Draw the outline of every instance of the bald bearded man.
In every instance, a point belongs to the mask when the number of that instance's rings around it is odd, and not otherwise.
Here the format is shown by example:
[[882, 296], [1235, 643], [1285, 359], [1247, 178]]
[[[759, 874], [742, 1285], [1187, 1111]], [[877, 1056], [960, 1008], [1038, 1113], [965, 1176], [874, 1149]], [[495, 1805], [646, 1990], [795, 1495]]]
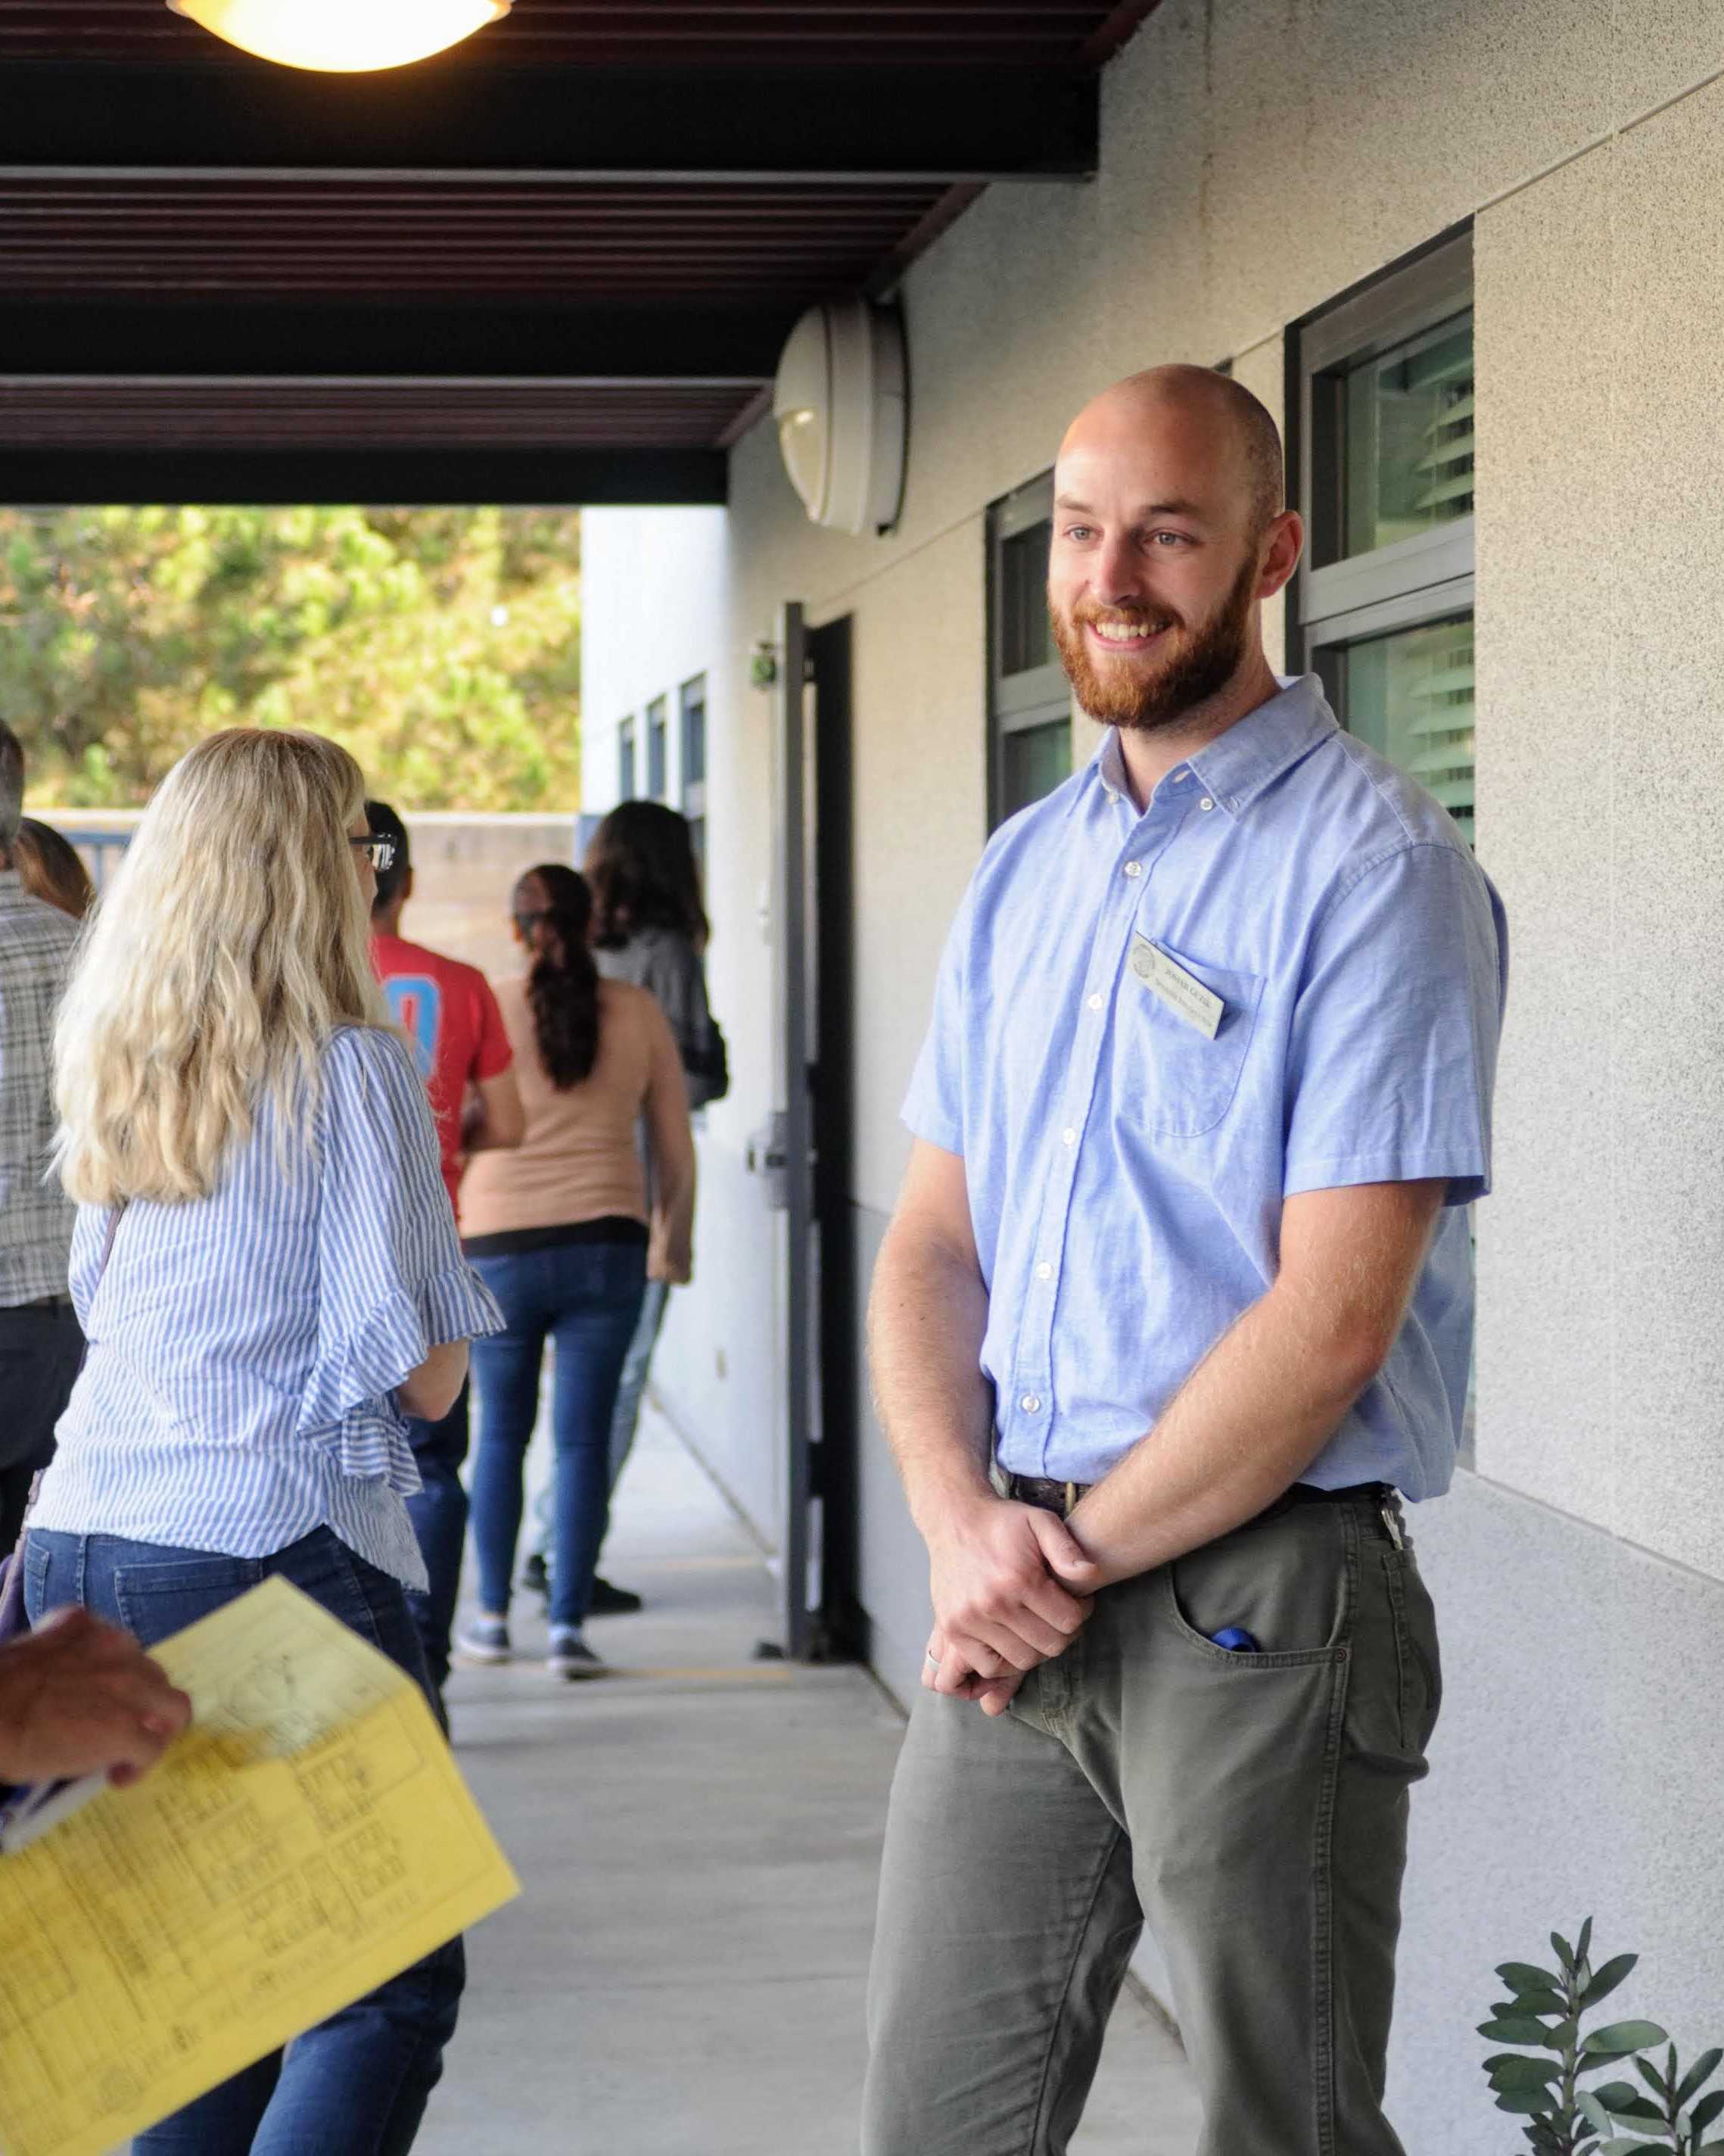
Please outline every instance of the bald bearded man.
[[1200, 2156], [1399, 2156], [1383, 2101], [1408, 1804], [1439, 1708], [1439, 1643], [1401, 1508], [1448, 1486], [1464, 1413], [1473, 1313], [1467, 1205], [1490, 1187], [1490, 1106], [1506, 968], [1502, 910], [1450, 818], [1421, 788], [1339, 728], [1314, 677], [1278, 680], [1264, 655], [1260, 607], [1292, 577], [1302, 545], [1273, 419], [1240, 386], [1203, 369], [1169, 367], [1116, 385], [1073, 423], [1057, 462], [1049, 605], [1060, 651], [1082, 708], [1111, 730], [1085, 769], [995, 834], [957, 916], [905, 1115], [916, 1143], [875, 1283], [870, 1332], [876, 1396], [930, 1558], [935, 1628], [892, 1795], [871, 1985], [864, 2156], [1060, 2156], [1081, 2113], [1111, 2009], [1146, 1917], [1161, 1944], [1205, 2117]]

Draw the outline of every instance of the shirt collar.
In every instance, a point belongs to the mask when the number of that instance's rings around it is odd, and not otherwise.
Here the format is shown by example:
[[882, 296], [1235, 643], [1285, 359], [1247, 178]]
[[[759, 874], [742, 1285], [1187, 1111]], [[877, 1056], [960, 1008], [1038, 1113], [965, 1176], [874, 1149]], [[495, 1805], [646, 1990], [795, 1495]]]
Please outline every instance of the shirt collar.
[[[1227, 813], [1236, 819], [1275, 780], [1339, 730], [1315, 673], [1296, 677], [1277, 676], [1279, 693], [1247, 714], [1227, 731], [1186, 760], [1208, 793]], [[1090, 764], [1089, 775], [1113, 795], [1131, 798], [1118, 729], [1110, 727]]]

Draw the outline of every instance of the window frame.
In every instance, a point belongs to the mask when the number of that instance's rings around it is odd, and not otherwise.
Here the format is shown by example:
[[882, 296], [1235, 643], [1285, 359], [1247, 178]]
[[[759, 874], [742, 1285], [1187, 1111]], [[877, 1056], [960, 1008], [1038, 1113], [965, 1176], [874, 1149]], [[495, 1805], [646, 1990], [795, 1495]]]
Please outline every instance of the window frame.
[[664, 803], [670, 792], [669, 693], [651, 699], [644, 708], [646, 723], [644, 797]]
[[638, 742], [635, 716], [631, 713], [621, 719], [618, 727], [618, 798], [620, 802], [635, 798], [636, 783], [639, 776]]
[[[708, 677], [705, 670], [680, 685], [678, 691], [679, 735], [679, 785], [682, 813], [690, 825], [697, 857], [704, 861], [706, 808], [706, 762], [708, 698]], [[696, 711], [700, 713], [698, 775], [690, 776], [697, 759], [690, 754], [692, 716]]]
[[1002, 566], [1005, 543], [1044, 522], [1052, 527], [1054, 511], [1054, 474], [1051, 467], [989, 505], [986, 518], [985, 583], [987, 607], [987, 814], [990, 832], [1024, 803], [1007, 804], [1005, 795], [1006, 749], [1010, 737], [1063, 721], [1072, 723], [1072, 696], [1070, 684], [1056, 654], [1039, 666], [1008, 675], [1003, 664], [1007, 627]]
[[1301, 668], [1312, 668], [1317, 652], [1475, 610], [1476, 520], [1474, 514], [1354, 557], [1331, 559], [1341, 531], [1345, 469], [1337, 439], [1340, 397], [1326, 393], [1326, 384], [1339, 385], [1343, 371], [1475, 307], [1472, 231], [1469, 224], [1296, 324], [1289, 341], [1290, 409], [1297, 414], [1293, 473], [1308, 540], [1290, 596], [1289, 642]]

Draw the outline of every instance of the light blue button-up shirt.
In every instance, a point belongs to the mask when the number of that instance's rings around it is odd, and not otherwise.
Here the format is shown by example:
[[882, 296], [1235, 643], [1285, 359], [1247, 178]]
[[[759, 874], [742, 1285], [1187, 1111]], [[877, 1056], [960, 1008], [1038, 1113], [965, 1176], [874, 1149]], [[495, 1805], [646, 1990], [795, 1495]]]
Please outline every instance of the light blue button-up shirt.
[[[1446, 1178], [1449, 1199], [1390, 1358], [1302, 1479], [1331, 1487], [1382, 1480], [1419, 1501], [1448, 1486], [1464, 1414], [1473, 1327], [1468, 1204], [1490, 1188], [1490, 1105], [1507, 973], [1501, 903], [1445, 811], [1414, 783], [1338, 726], [1312, 677], [1296, 680], [1164, 778], [1139, 816], [1114, 733], [1085, 770], [995, 834], [962, 906], [942, 962], [932, 1023], [904, 1112], [915, 1134], [962, 1158], [989, 1312], [981, 1363], [995, 1391], [998, 1457], [1015, 1473], [1097, 1481], [1146, 1433], [1210, 1347], [1274, 1281], [1283, 1199], [1315, 1188]], [[1145, 984], [1152, 945], [1222, 1004], [1213, 1036], [1180, 1009], [1181, 981], [1160, 967], [1172, 998]]]

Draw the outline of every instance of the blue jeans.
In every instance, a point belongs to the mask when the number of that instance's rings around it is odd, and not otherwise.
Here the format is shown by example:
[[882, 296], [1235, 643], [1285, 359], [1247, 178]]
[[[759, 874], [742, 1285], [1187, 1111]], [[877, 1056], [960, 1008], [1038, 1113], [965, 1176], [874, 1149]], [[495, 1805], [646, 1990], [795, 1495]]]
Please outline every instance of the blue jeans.
[[552, 1420], [556, 1467], [550, 1620], [557, 1626], [579, 1627], [586, 1614], [598, 1550], [608, 1521], [610, 1430], [623, 1363], [639, 1317], [645, 1282], [645, 1250], [639, 1244], [593, 1242], [472, 1260], [505, 1314], [507, 1330], [472, 1343], [473, 1366], [481, 1405], [480, 1441], [472, 1484], [473, 1525], [482, 1607], [489, 1613], [507, 1614], [522, 1508], [523, 1462], [537, 1417], [541, 1368], [546, 1337], [554, 1342], [555, 1373]]
[[469, 1504], [459, 1475], [469, 1450], [470, 1385], [464, 1384], [455, 1404], [444, 1418], [434, 1422], [409, 1418], [408, 1434], [423, 1488], [406, 1502], [429, 1578], [426, 1592], [408, 1591], [408, 1600], [418, 1628], [431, 1683], [439, 1694], [449, 1674], [451, 1636], [457, 1603]]
[[[454, 2026], [464, 1978], [464, 1946], [459, 1937], [362, 1999], [135, 2138], [133, 2156], [405, 2156], [415, 2136]], [[426, 1686], [420, 1642], [400, 1584], [362, 1559], [322, 1527], [268, 1558], [244, 1558], [104, 1537], [32, 1530], [24, 1563], [26, 1606], [33, 1623], [49, 1609], [80, 1603], [150, 1645], [220, 1608], [268, 1577], [281, 1574]]]
[[[634, 1445], [651, 1361], [667, 1307], [670, 1284], [649, 1280], [646, 1284], [640, 1314], [624, 1360], [608, 1444], [610, 1489], [613, 1496]], [[546, 1555], [553, 1524], [554, 1489], [549, 1486], [541, 1491], [535, 1506], [532, 1546], [541, 1556]]]
[[613, 1493], [634, 1444], [653, 1353], [664, 1322], [670, 1291], [669, 1283], [649, 1281], [645, 1290], [639, 1317], [625, 1358], [609, 1434], [608, 1455], [611, 1490]]

